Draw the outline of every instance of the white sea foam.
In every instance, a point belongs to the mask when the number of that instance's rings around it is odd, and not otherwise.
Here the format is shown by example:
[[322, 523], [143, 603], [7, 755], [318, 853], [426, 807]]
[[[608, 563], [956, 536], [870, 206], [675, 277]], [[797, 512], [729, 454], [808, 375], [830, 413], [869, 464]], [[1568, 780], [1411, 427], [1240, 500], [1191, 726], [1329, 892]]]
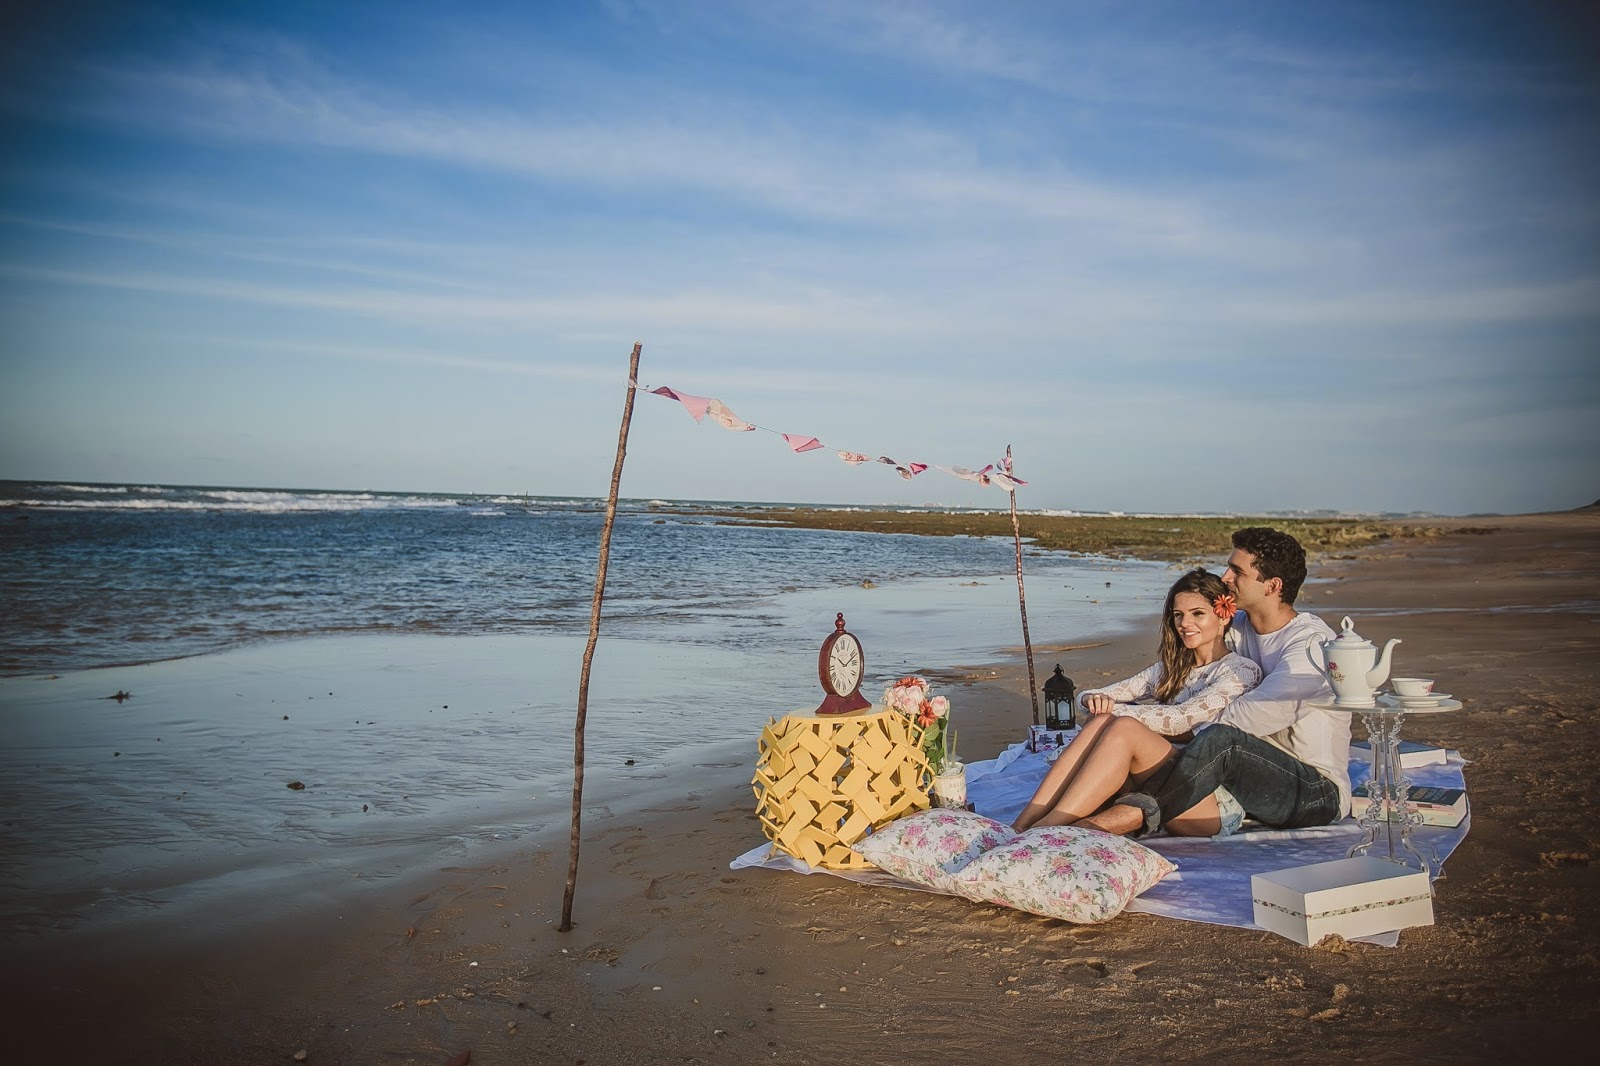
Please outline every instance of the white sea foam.
[[199, 492], [198, 498], [45, 499], [25, 498], [11, 502], [10, 506], [62, 510], [110, 510], [200, 512], [284, 513], [340, 512], [439, 509], [455, 506], [454, 498], [388, 497], [369, 494], [308, 494], [220, 491]]
[[273, 503], [296, 502], [304, 500], [350, 502], [362, 502], [374, 500], [374, 495], [367, 493], [319, 493], [305, 494], [251, 490], [219, 490], [202, 490], [199, 495], [206, 498], [232, 502], [257, 503]]
[[481, 497], [474, 502], [522, 507], [557, 508], [574, 507], [598, 504], [600, 500], [579, 498], [563, 499], [542, 496], [514, 494], [516, 495], [497, 495]]

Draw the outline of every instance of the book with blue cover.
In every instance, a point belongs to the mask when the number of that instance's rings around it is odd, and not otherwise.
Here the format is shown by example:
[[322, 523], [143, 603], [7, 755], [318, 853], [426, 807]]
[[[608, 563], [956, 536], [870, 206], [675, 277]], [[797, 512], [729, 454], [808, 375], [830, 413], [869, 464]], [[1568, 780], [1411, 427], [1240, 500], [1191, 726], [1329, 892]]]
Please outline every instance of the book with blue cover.
[[[1408, 789], [1407, 805], [1413, 810], [1421, 823], [1425, 825], [1451, 827], [1459, 825], [1465, 818], [1468, 808], [1465, 790], [1458, 788], [1416, 785]], [[1371, 802], [1368, 792], [1370, 782], [1363, 782], [1352, 791], [1352, 816], [1359, 819], [1365, 814]], [[1395, 820], [1392, 811], [1388, 820]]]

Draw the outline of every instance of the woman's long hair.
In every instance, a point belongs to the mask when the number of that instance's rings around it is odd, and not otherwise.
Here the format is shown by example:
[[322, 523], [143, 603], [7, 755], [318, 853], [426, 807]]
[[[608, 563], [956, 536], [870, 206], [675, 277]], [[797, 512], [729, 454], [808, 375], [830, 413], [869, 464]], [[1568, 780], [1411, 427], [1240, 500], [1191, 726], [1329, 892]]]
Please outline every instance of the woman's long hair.
[[[1199, 567], [1183, 575], [1168, 592], [1162, 614], [1158, 658], [1163, 670], [1163, 676], [1156, 689], [1156, 698], [1163, 703], [1170, 703], [1187, 682], [1189, 676], [1198, 663], [1195, 651], [1186, 647], [1178, 635], [1173, 616], [1175, 597], [1181, 593], [1196, 593], [1203, 596], [1215, 608], [1219, 598], [1232, 595], [1219, 576]], [[1224, 621], [1224, 633], [1231, 625], [1231, 621]]]

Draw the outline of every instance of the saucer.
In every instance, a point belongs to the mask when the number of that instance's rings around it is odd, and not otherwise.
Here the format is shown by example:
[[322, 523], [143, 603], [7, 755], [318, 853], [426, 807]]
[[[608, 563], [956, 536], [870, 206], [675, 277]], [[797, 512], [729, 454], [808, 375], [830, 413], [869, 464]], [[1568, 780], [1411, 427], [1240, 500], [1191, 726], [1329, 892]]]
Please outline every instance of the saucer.
[[1405, 707], [1423, 707], [1432, 706], [1452, 700], [1451, 693], [1433, 692], [1426, 696], [1405, 696], [1397, 694], [1393, 697]]
[[1378, 710], [1387, 713], [1429, 713], [1451, 711], [1463, 709], [1463, 704], [1445, 694], [1438, 694], [1438, 699], [1430, 698], [1425, 702], [1403, 701], [1391, 693], [1381, 693], [1378, 698]]

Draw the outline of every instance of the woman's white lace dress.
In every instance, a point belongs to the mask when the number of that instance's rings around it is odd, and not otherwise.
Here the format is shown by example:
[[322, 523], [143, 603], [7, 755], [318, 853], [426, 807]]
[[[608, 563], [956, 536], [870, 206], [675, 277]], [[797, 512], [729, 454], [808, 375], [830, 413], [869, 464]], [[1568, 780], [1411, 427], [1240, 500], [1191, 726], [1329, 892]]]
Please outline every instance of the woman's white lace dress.
[[1172, 703], [1135, 703], [1141, 699], [1153, 697], [1165, 673], [1160, 663], [1153, 664], [1134, 676], [1104, 687], [1079, 693], [1080, 707], [1089, 695], [1104, 694], [1116, 701], [1115, 714], [1137, 719], [1154, 731], [1165, 736], [1177, 736], [1192, 730], [1194, 725], [1215, 722], [1229, 703], [1258, 684], [1262, 676], [1260, 668], [1252, 661], [1232, 651], [1211, 663], [1195, 668]]

